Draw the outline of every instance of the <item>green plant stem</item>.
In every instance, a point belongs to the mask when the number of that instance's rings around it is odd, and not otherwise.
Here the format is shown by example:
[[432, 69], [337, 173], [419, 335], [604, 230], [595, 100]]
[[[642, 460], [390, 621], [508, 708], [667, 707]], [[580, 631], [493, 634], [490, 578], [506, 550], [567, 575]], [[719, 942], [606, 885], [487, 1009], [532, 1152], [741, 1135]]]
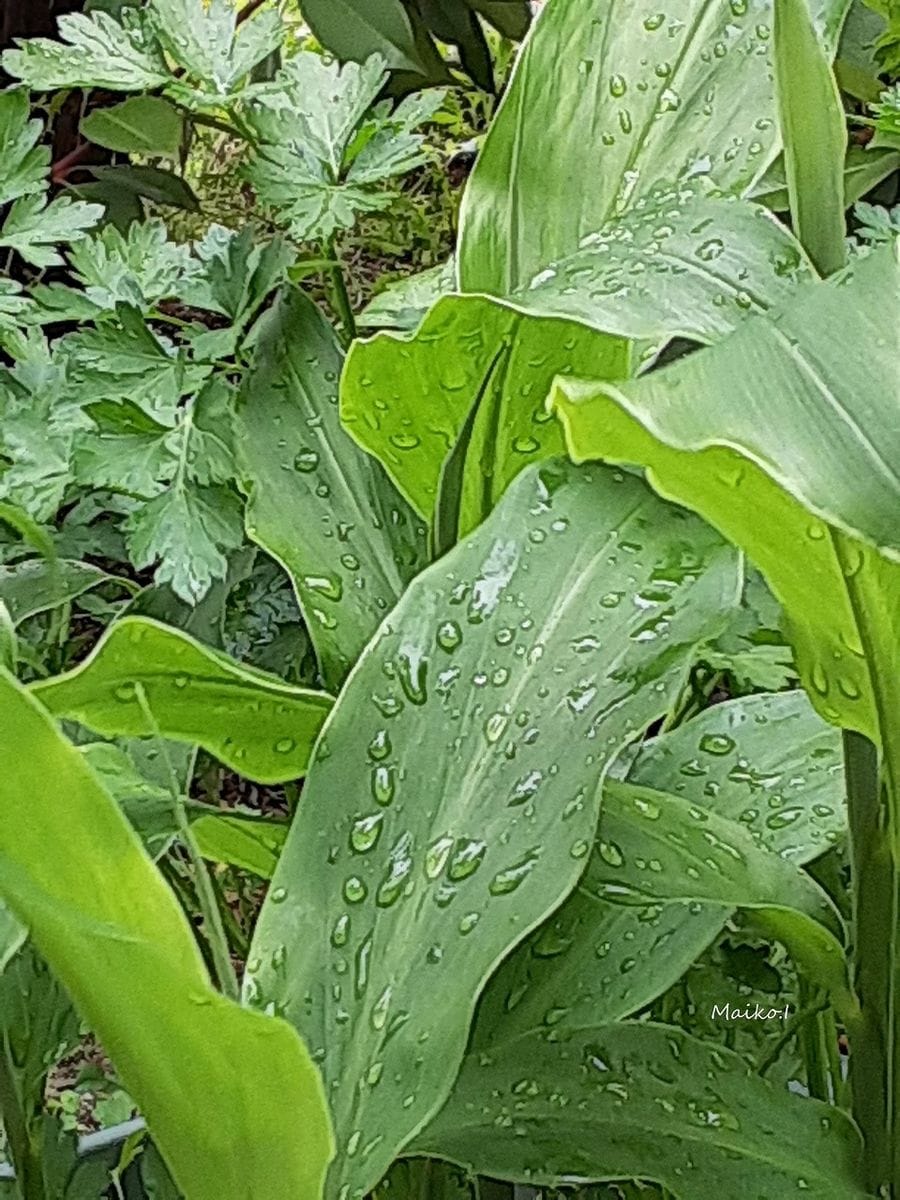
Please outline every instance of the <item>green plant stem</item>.
[[357, 330], [352, 306], [344, 277], [342, 264], [337, 252], [335, 243], [333, 239], [328, 242], [326, 249], [329, 258], [332, 283], [332, 300], [335, 308], [340, 318], [345, 339], [348, 343], [357, 337]]
[[823, 997], [818, 996], [814, 1002], [808, 1007], [803, 1008], [788, 1021], [783, 1031], [761, 1060], [757, 1069], [760, 1075], [764, 1076], [777, 1061], [784, 1049], [795, 1036], [802, 1034], [803, 1028], [821, 1012], [826, 1002]]
[[854, 883], [854, 908], [855, 982], [861, 1005], [861, 1016], [850, 1034], [850, 1059], [853, 1114], [864, 1137], [866, 1184], [874, 1194], [892, 1198], [900, 1195], [896, 1159], [900, 1154], [900, 1115], [898, 1108], [900, 1063], [897, 962], [896, 942], [900, 917], [900, 876], [893, 851], [889, 785], [882, 779], [877, 749], [868, 739], [853, 731], [844, 731], [844, 746]]
[[167, 767], [175, 819], [179, 838], [187, 854], [191, 866], [194, 885], [203, 922], [204, 934], [211, 953], [216, 981], [223, 994], [235, 1001], [239, 1000], [240, 990], [216, 893], [205, 861], [200, 851], [187, 816], [177, 777], [165, 742], [160, 733], [142, 685], [138, 682], [135, 686], [135, 694], [144, 716], [159, 742], [160, 750]]
[[16, 1172], [16, 1190], [21, 1200], [46, 1200], [40, 1147], [31, 1136], [28, 1117], [22, 1106], [21, 1099], [9, 1060], [9, 1048], [4, 1046], [0, 1048], [0, 1108], [10, 1156]]
[[[824, 1044], [823, 1029], [824, 1005], [820, 1005], [820, 1011], [816, 1011], [814, 1015], [801, 1026], [799, 1039], [806, 1072], [807, 1085], [811, 1097], [828, 1102], [831, 1098], [829, 1083], [829, 1060]], [[801, 978], [799, 993], [801, 1005], [804, 1009], [811, 1004], [818, 991]]]

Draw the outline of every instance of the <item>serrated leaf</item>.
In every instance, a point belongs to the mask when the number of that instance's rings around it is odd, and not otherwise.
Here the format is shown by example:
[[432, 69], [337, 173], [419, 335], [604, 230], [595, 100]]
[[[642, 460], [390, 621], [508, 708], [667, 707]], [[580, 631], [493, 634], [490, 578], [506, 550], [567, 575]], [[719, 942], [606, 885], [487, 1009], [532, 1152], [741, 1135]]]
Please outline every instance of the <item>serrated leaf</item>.
[[177, 595], [190, 604], [196, 604], [206, 594], [214, 580], [224, 578], [227, 570], [227, 552], [237, 549], [243, 542], [242, 511], [237, 497], [225, 487], [199, 487], [183, 479], [174, 482], [170, 489], [150, 500], [134, 511], [125, 524], [126, 540], [130, 557], [138, 571], [155, 565], [155, 582], [169, 583]]
[[213, 0], [204, 6], [189, 0], [152, 0], [150, 8], [152, 26], [162, 46], [186, 71], [189, 77], [201, 85], [201, 92], [209, 92], [212, 97], [226, 96], [255, 65], [279, 45], [283, 35], [282, 20], [277, 12], [267, 11], [237, 27], [237, 12], [230, 0]]
[[286, 269], [294, 259], [294, 253], [284, 242], [277, 240], [260, 245], [254, 243], [253, 231], [248, 228], [239, 233], [213, 224], [200, 240], [193, 245], [194, 262], [179, 288], [179, 297], [184, 303], [219, 313], [240, 326], [254, 315], [273, 288], [282, 282]]
[[48, 203], [44, 195], [22, 196], [14, 202], [0, 229], [0, 245], [15, 251], [28, 262], [39, 268], [62, 265], [64, 260], [59, 251], [59, 243], [78, 242], [101, 219], [103, 212], [99, 205], [86, 203], [63, 196]]
[[179, 152], [184, 138], [184, 119], [177, 109], [162, 97], [142, 95], [129, 98], [118, 104], [93, 110], [81, 120], [81, 134], [96, 144], [114, 151], [176, 158]]
[[451, 1099], [436, 1120], [412, 1143], [415, 1151], [447, 1157], [473, 1171], [496, 1178], [528, 1181], [541, 1185], [638, 1177], [659, 1183], [682, 1200], [709, 1200], [717, 1196], [752, 1196], [776, 1200], [799, 1192], [810, 1200], [864, 1200], [865, 1192], [857, 1182], [861, 1147], [858, 1132], [844, 1112], [823, 1103], [797, 1097], [759, 1078], [741, 1056], [701, 1041], [671, 1026], [623, 1022], [528, 1034], [466, 1062]]
[[168, 82], [171, 77], [163, 55], [152, 39], [148, 38], [145, 24], [138, 18], [129, 19], [124, 13], [122, 22], [100, 10], [89, 15], [80, 13], [63, 14], [58, 19], [59, 40], [40, 37], [19, 39], [16, 49], [7, 49], [2, 56], [3, 67], [12, 76], [21, 80], [31, 89], [36, 91], [75, 87], [101, 87], [123, 91], [141, 91], [158, 87]]
[[352, 227], [358, 212], [377, 211], [391, 202], [388, 194], [376, 185], [423, 162], [420, 137], [412, 131], [439, 104], [440, 97], [400, 106], [393, 115], [384, 104], [369, 112], [387, 76], [384, 61], [376, 55], [360, 65], [350, 62], [342, 68], [311, 52], [303, 52], [290, 59], [271, 84], [257, 89], [247, 116], [260, 141], [246, 174], [264, 203], [271, 205], [296, 238], [328, 238], [338, 229]]
[[[107, 737], [145, 737], [159, 731], [164, 737], [200, 746], [246, 777], [270, 784], [295, 779], [304, 774], [317, 733], [333, 703], [329, 695], [293, 686], [237, 663], [179, 631], [142, 617], [123, 617], [112, 626], [86, 661], [67, 674], [34, 684], [31, 690], [53, 714], [73, 719]], [[146, 704], [146, 710], [137, 691], [140, 685]]]
[[40, 120], [30, 120], [30, 107], [27, 91], [10, 89], [0, 92], [0, 145], [4, 149], [0, 161], [0, 204], [6, 204], [20, 197], [44, 190], [50, 161], [49, 149], [39, 143], [42, 130]]
[[[712, 635], [737, 595], [734, 555], [701, 524], [657, 502], [639, 479], [603, 470], [581, 472], [557, 460], [520, 474], [490, 518], [464, 542], [416, 578], [369, 645], [326, 725], [251, 948], [260, 968], [246, 977], [247, 1000], [263, 1008], [272, 1002], [303, 1031], [321, 1058], [340, 1148], [331, 1182], [334, 1193], [369, 1191], [414, 1132], [445, 1101], [466, 1043], [474, 996], [504, 953], [559, 903], [580, 876], [596, 823], [599, 783], [619, 748], [663, 712], [679, 689], [698, 642]], [[625, 597], [658, 570], [688, 554], [696, 567], [671, 589], [667, 621], [648, 632], [645, 614]], [[348, 1152], [361, 1128], [372, 1145], [368, 1156]], [[593, 633], [597, 649], [586, 655], [576, 645]]]

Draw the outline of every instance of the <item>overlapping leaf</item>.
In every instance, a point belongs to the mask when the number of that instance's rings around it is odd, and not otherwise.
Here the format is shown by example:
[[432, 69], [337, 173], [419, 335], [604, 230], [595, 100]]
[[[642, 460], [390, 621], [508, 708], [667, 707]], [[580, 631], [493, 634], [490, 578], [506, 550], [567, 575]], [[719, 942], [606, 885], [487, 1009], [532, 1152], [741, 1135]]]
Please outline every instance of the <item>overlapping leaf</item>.
[[[687, 867], [703, 866], [704, 852], [696, 864], [680, 862], [673, 873], [666, 874], [651, 841], [642, 837], [640, 826], [629, 823], [626, 843], [614, 837], [603, 808], [595, 850], [585, 878], [614, 878], [628, 858], [635, 865], [638, 885], [643, 877], [655, 898], [644, 905], [615, 903], [610, 894], [592, 886], [580, 886], [548, 921], [516, 949], [491, 980], [481, 1004], [475, 1037], [479, 1044], [554, 1025], [615, 1020], [636, 1012], [673, 984], [719, 932], [731, 907], [698, 903]], [[628, 780], [673, 794], [699, 812], [717, 815], [747, 832], [760, 848], [798, 864], [806, 863], [834, 844], [846, 829], [840, 736], [817, 716], [802, 691], [776, 696], [760, 695], [718, 705], [671, 732], [645, 743], [631, 768]], [[744, 890], [740, 902], [752, 904], [760, 892], [753, 886]], [[791, 900], [795, 885], [789, 881], [781, 897]], [[726, 887], [735, 873], [726, 871], [721, 883]], [[658, 798], [656, 807], [665, 811], [665, 800]], [[673, 846], [687, 844], [679, 836]]]
[[[213, 991], [187, 920], [120, 812], [74, 747], [66, 742], [40, 705], [5, 675], [0, 680], [4, 772], [0, 786], [2, 860], [0, 891], [16, 915], [28, 926], [35, 944], [111, 1056], [124, 1085], [139, 1104], [181, 1190], [193, 1200], [213, 1200], [226, 1193], [255, 1192], [273, 1198], [318, 1197], [331, 1151], [331, 1137], [318, 1074], [296, 1033], [279, 1019], [245, 1011]], [[116, 887], [109, 887], [110, 866], [115, 866]]]
[[33, 691], [52, 713], [72, 718], [106, 736], [148, 736], [158, 732], [173, 739], [199, 745], [247, 777], [269, 783], [293, 779], [304, 773], [314, 741], [333, 701], [326, 694], [296, 687], [244, 666], [176, 631], [142, 617], [124, 617], [114, 624], [90, 657], [67, 674], [34, 684]]
[[[762, 176], [779, 151], [778, 121], [772, 79], [771, 0], [681, 0], [657, 10], [609, 0], [557, 0], [545, 7], [516, 64], [514, 75], [473, 173], [464, 199], [458, 273], [463, 289], [508, 296], [526, 287], [543, 268], [577, 251], [580, 240], [626, 212], [658, 185], [703, 176], [729, 195], [745, 195]], [[816, 5], [820, 28], [827, 28], [831, 42], [845, 8], [844, 0], [828, 0]], [[573, 188], [573, 180], [587, 178], [592, 186]]]
[[[825, 717], [881, 739], [867, 655], [883, 657], [889, 671], [896, 652], [896, 563], [900, 556], [897, 516], [900, 506], [900, 426], [896, 419], [896, 339], [884, 332], [882, 313], [895, 307], [900, 281], [896, 248], [885, 247], [857, 264], [852, 277], [806, 286], [787, 310], [748, 323], [722, 343], [639, 381], [615, 386], [560, 382], [555, 400], [573, 455], [646, 463], [658, 488], [703, 513], [753, 557], [788, 612], [800, 666], [814, 701]], [[883, 620], [860, 613], [866, 595]], [[849, 341], [857, 349], [851, 360], [841, 350]]]
[[[596, 823], [600, 784], [613, 754], [671, 703], [699, 641], [712, 634], [737, 596], [733, 556], [705, 527], [658, 503], [639, 479], [604, 470], [580, 472], [556, 460], [521, 474], [487, 523], [413, 583], [365, 652], [320, 740], [317, 754], [254, 939], [246, 997], [261, 1007], [275, 1003], [320, 1054], [341, 1147], [331, 1187], [358, 1197], [375, 1184], [399, 1149], [446, 1096], [466, 1041], [474, 996], [501, 956], [563, 898], [583, 869]], [[667, 597], [649, 612], [632, 597], [655, 585]]]
[[414, 1142], [415, 1150], [443, 1157], [491, 1177], [545, 1184], [639, 1178], [659, 1183], [682, 1200], [709, 1200], [717, 1196], [782, 1198], [797, 1193], [814, 1200], [864, 1200], [865, 1193], [856, 1181], [861, 1144], [854, 1126], [841, 1111], [816, 1101], [801, 1100], [759, 1078], [740, 1056], [693, 1038], [679, 1029], [657, 1024], [620, 1022], [561, 1029], [551, 1035], [528, 1033], [490, 1052], [468, 1058], [451, 1099], [435, 1121]]
[[417, 511], [429, 521], [433, 516], [444, 462], [470, 415], [475, 412], [462, 488], [460, 530], [464, 535], [488, 512], [517, 473], [530, 463], [560, 453], [559, 432], [548, 419], [544, 401], [555, 375], [579, 375], [589, 363], [605, 378], [629, 373], [631, 350], [621, 339], [607, 338], [573, 321], [529, 319], [484, 297], [454, 296], [439, 300], [413, 336], [382, 334], [352, 346], [341, 382], [341, 419], [359, 443], [376, 455]]

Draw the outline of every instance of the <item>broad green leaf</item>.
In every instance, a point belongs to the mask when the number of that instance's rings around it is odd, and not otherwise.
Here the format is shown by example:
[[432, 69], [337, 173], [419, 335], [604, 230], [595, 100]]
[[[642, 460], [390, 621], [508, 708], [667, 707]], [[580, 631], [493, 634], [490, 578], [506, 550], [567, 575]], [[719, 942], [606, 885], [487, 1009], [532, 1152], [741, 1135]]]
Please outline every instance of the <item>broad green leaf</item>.
[[296, 687], [245, 666], [179, 632], [142, 617], [123, 617], [111, 627], [87, 660], [66, 674], [33, 684], [33, 692], [52, 713], [74, 719], [105, 736], [149, 736], [157, 732], [176, 741], [198, 744], [240, 774], [269, 784], [295, 779], [306, 771], [313, 743], [333, 701], [326, 694]]
[[198, 212], [200, 207], [199, 201], [189, 185], [183, 177], [171, 171], [149, 166], [117, 165], [106, 167], [92, 167], [92, 173], [99, 184], [105, 185], [114, 192], [129, 193], [139, 200], [143, 199], [192, 212]]
[[[746, 195], [763, 175], [780, 148], [772, 74], [772, 0], [676, 0], [664, 7], [619, 6], [608, 0], [553, 0], [542, 12], [517, 61], [514, 74], [474, 170], [463, 201], [458, 275], [463, 289], [507, 296], [522, 290], [546, 266], [577, 251], [581, 239], [628, 211], [660, 185], [702, 176], [728, 195]], [[816, 11], [833, 44], [844, 0], [823, 0]], [[591, 179], [591, 187], [572, 188], [575, 179]]]
[[[178, 807], [187, 791], [193, 771], [195, 752], [192, 747], [162, 743], [157, 738], [145, 744], [136, 740], [113, 742], [93, 742], [80, 747], [80, 752], [109, 795], [114, 799], [126, 816], [152, 858], [157, 859], [168, 849], [179, 832]], [[173, 777], [179, 793], [173, 795]], [[157, 756], [148, 761], [148, 756], [153, 753]]]
[[247, 525], [249, 536], [282, 563], [293, 579], [300, 605], [309, 626], [326, 686], [336, 690], [385, 614], [392, 608], [424, 561], [424, 530], [378, 464], [356, 447], [340, 425], [336, 386], [343, 364], [342, 353], [331, 327], [316, 307], [298, 291], [286, 292], [259, 337], [255, 364], [245, 380], [238, 420], [237, 447], [248, 492]]
[[[489, 519], [473, 534], [415, 580], [360, 659], [323, 734], [254, 938], [245, 995], [258, 1007], [273, 1005], [300, 1028], [321, 1060], [340, 1145], [331, 1191], [359, 1197], [377, 1182], [406, 1141], [446, 1097], [466, 1043], [475, 996], [502, 956], [562, 900], [584, 869], [596, 825], [600, 783], [613, 755], [671, 704], [700, 642], [713, 635], [737, 597], [734, 556], [705, 526], [658, 502], [640, 479], [603, 469], [580, 471], [557, 459], [520, 475]], [[652, 585], [660, 599], [650, 612], [633, 598]]]
[[840, 917], [825, 893], [803, 871], [757, 845], [751, 833], [739, 823], [679, 797], [627, 782], [609, 781], [604, 790], [599, 853], [592, 857], [580, 887], [612, 902], [645, 906], [647, 902], [698, 902], [750, 908], [785, 945], [815, 983], [832, 992], [839, 1011], [853, 1015], [856, 1007], [850, 993]]
[[[865, 195], [900, 167], [900, 151], [874, 148], [870, 145], [866, 147], [851, 145], [848, 149], [843, 170], [843, 185], [845, 201], [848, 205]], [[752, 194], [752, 198], [776, 212], [787, 212], [790, 206], [783, 156], [771, 167]]]
[[81, 121], [81, 133], [93, 143], [115, 151], [173, 158], [179, 154], [184, 136], [184, 120], [179, 111], [161, 97], [141, 95], [129, 98], [116, 105], [94, 109]]
[[341, 421], [359, 443], [378, 458], [417, 511], [428, 520], [432, 518], [443, 464], [474, 405], [478, 407], [463, 485], [461, 531], [466, 534], [494, 504], [523, 467], [560, 452], [559, 432], [547, 418], [544, 400], [556, 375], [579, 375], [589, 362], [602, 377], [614, 378], [629, 373], [630, 348], [620, 339], [607, 338], [574, 321], [531, 318], [484, 297], [450, 296], [439, 300], [413, 335], [383, 333], [352, 345], [341, 382]]
[[29, 559], [10, 565], [0, 566], [0, 599], [6, 606], [13, 621], [17, 625], [33, 616], [74, 600], [85, 593], [104, 584], [111, 584], [128, 592], [136, 590], [131, 581], [114, 576], [89, 563], [70, 560]]
[[319, 41], [340, 59], [362, 62], [374, 54], [380, 55], [390, 68], [425, 73], [408, 14], [400, 0], [306, 0], [304, 16]]
[[804, 692], [795, 691], [772, 695], [758, 695], [716, 705], [678, 728], [643, 745], [627, 776], [632, 783], [669, 791], [745, 826], [758, 842], [789, 861], [807, 863], [833, 846], [846, 831], [845, 788], [840, 734], [816, 715]]
[[848, 138], [842, 99], [831, 68], [829, 55], [817, 34], [809, 8], [810, 0], [774, 0], [774, 54], [784, 158], [793, 228], [820, 273], [826, 277], [846, 265], [843, 174]]
[[213, 861], [236, 865], [265, 879], [272, 877], [287, 834], [288, 826], [286, 822], [276, 822], [245, 813], [200, 811], [206, 806], [189, 806], [188, 813], [199, 849], [203, 855]]
[[35, 91], [75, 87], [98, 87], [121, 91], [141, 91], [158, 87], [168, 82], [171, 76], [162, 52], [148, 35], [144, 24], [124, 13], [122, 23], [103, 11], [89, 15], [78, 13], [62, 14], [57, 21], [60, 40], [38, 37], [21, 39], [16, 49], [6, 50], [2, 56], [3, 68]]
[[562, 1182], [640, 1178], [660, 1183], [681, 1200], [709, 1200], [717, 1196], [779, 1200], [799, 1194], [812, 1200], [864, 1200], [865, 1192], [856, 1181], [861, 1146], [854, 1126], [840, 1110], [816, 1101], [798, 1098], [758, 1077], [741, 1056], [703, 1042], [669, 1025], [621, 1022], [555, 1030], [550, 1036], [529, 1033], [466, 1062], [448, 1105], [413, 1143], [417, 1151], [437, 1155], [489, 1176], [551, 1186]]
[[[331, 1137], [318, 1074], [297, 1035], [282, 1021], [243, 1010], [212, 990], [189, 924], [123, 816], [73, 746], [64, 740], [39, 704], [6, 676], [0, 679], [3, 774], [0, 783], [0, 893], [18, 917], [28, 925], [34, 942], [114, 1061], [123, 1085], [138, 1103], [179, 1186], [191, 1200], [218, 1200], [224, 1194], [257, 1194], [277, 1200], [317, 1199], [331, 1152]], [[109, 887], [111, 863], [115, 868], [116, 887]]]
[[[881, 740], [866, 652], [871, 656], [879, 640], [890, 646], [892, 611], [887, 597], [896, 586], [900, 547], [896, 512], [900, 511], [900, 426], [896, 419], [896, 339], [885, 332], [884, 313], [896, 308], [900, 276], [895, 248], [885, 247], [857, 263], [852, 276], [804, 286], [789, 309], [746, 323], [727, 340], [642, 379], [617, 385], [558, 381], [554, 400], [575, 459], [598, 457], [647, 465], [655, 487], [702, 513], [753, 558], [788, 613], [800, 671], [822, 716]], [[866, 590], [883, 589], [882, 625], [870, 630], [858, 606]], [[884, 661], [890, 677], [891, 653]]]
[[[761, 847], [794, 863], [807, 863], [832, 845], [846, 829], [841, 736], [818, 717], [802, 691], [775, 696], [761, 695], [716, 705], [679, 728], [644, 743], [630, 769], [628, 781], [674, 793], [702, 812], [741, 824]], [[612, 1021], [638, 1011], [676, 982], [719, 932], [730, 909], [693, 901], [622, 906], [583, 885], [500, 966], [484, 993], [475, 1032], [478, 1044], [565, 1022], [578, 1025], [588, 1020]], [[625, 857], [607, 825], [606, 807], [602, 808], [598, 839], [586, 878]], [[657, 855], [631, 828], [632, 857], [650, 863]], [[662, 886], [686, 881], [680, 867], [674, 879], [661, 879]], [[649, 866], [645, 870], [655, 880], [657, 873]]]
[[14, 956], [25, 942], [27, 935], [27, 931], [13, 915], [5, 905], [0, 902], [0, 975]]
[[572, 317], [600, 330], [634, 339], [680, 336], [703, 342], [715, 340], [732, 331], [743, 318], [786, 302], [799, 282], [814, 275], [798, 242], [766, 210], [733, 197], [709, 197], [695, 186], [683, 185], [653, 188], [624, 213], [582, 239], [578, 250], [557, 262], [549, 264], [509, 300], [515, 307], [540, 314]]

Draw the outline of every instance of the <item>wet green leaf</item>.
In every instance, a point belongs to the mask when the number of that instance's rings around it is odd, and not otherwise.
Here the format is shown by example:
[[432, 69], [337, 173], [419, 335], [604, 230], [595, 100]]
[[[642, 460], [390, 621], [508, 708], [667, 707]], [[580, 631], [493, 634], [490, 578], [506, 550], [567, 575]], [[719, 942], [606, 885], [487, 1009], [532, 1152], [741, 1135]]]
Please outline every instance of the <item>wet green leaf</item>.
[[799, 281], [815, 276], [797, 240], [762, 208], [733, 197], [709, 197], [697, 184], [653, 188], [631, 208], [582, 239], [577, 250], [558, 261], [550, 263], [510, 299], [514, 306], [530, 312], [572, 317], [602, 331], [633, 339], [658, 339], [679, 336], [703, 342], [712, 341], [732, 331], [743, 318], [787, 301]]
[[[638, 381], [617, 385], [557, 381], [555, 396], [571, 453], [578, 459], [597, 457], [647, 465], [656, 488], [702, 513], [753, 558], [786, 610], [802, 679], [822, 716], [880, 741], [883, 716], [895, 707], [886, 693], [876, 700], [873, 689], [896, 687], [900, 606], [896, 602], [900, 553], [897, 513], [900, 508], [900, 428], [896, 420], [896, 341], [884, 329], [882, 314], [895, 306], [900, 280], [895, 248], [885, 247], [856, 264], [852, 276], [804, 286], [788, 309], [747, 323], [727, 340]], [[883, 663], [884, 678], [873, 682], [869, 662]]]
[[375, 460], [358, 449], [340, 425], [336, 392], [343, 361], [335, 335], [318, 309], [298, 291], [290, 291], [280, 301], [259, 340], [256, 362], [246, 379], [238, 421], [237, 448], [249, 494], [247, 517], [248, 534], [287, 569], [293, 580], [327, 686], [336, 689], [385, 614], [392, 608], [425, 559], [425, 531]]
[[358, 1197], [375, 1184], [410, 1136], [445, 1098], [465, 1046], [475, 995], [504, 953], [556, 906], [583, 872], [596, 826], [599, 785], [611, 757], [671, 704], [699, 643], [713, 635], [740, 594], [733, 556], [705, 526], [658, 502], [638, 478], [605, 469], [580, 471], [558, 460], [524, 471], [480, 529], [415, 580], [360, 659], [325, 730], [254, 938], [245, 986], [248, 1002], [274, 1008], [295, 1023], [321, 1058], [340, 1148], [331, 1185]]
[[629, 374], [630, 349], [622, 340], [605, 337], [573, 321], [530, 318], [483, 297], [451, 296], [438, 300], [414, 335], [380, 334], [352, 346], [341, 382], [341, 418], [344, 426], [363, 447], [378, 457], [411, 504], [427, 520], [433, 517], [442, 467], [474, 405], [478, 407], [463, 476], [459, 532], [466, 534], [490, 510], [515, 476], [530, 463], [558, 454], [562, 447], [559, 431], [547, 414], [544, 401], [555, 376], [584, 373], [588, 364], [607, 379]]
[[81, 134], [96, 144], [118, 152], [135, 153], [172, 158], [177, 157], [184, 137], [184, 119], [181, 113], [163, 98], [143, 95], [131, 97], [115, 105], [94, 109], [81, 122]]
[[812, 1200], [864, 1200], [864, 1190], [855, 1182], [861, 1142], [850, 1120], [836, 1108], [795, 1096], [760, 1079], [739, 1055], [700, 1041], [675, 1028], [654, 1023], [623, 1023], [560, 1029], [551, 1035], [527, 1034], [467, 1060], [448, 1105], [412, 1143], [418, 1151], [439, 1155], [488, 1176], [551, 1185], [575, 1179], [586, 1181], [636, 1177], [659, 1182], [681, 1200], [747, 1196], [775, 1200], [799, 1194]]
[[86, 661], [66, 674], [33, 684], [33, 692], [53, 714], [74, 719], [104, 736], [149, 736], [157, 732], [171, 739], [199, 745], [239, 773], [261, 782], [276, 783], [296, 778], [305, 772], [314, 740], [333, 702], [329, 695], [292, 685], [239, 663], [180, 632], [144, 617], [124, 617], [113, 625]]
[[[703, 177], [728, 195], [747, 195], [780, 151], [778, 117], [772, 78], [772, 0], [678, 0], [658, 9], [590, 0], [565, 0], [547, 4], [521, 54], [466, 191], [461, 218], [459, 277], [463, 290], [509, 296], [526, 287], [544, 267], [577, 251], [580, 240], [631, 209], [661, 184]], [[834, 43], [845, 0], [820, 0], [816, 15]], [[573, 180], [590, 180], [590, 186], [573, 187]]]
[[89, 563], [71, 560], [28, 559], [11, 565], [0, 566], [0, 599], [7, 607], [13, 623], [17, 625], [33, 616], [74, 600], [85, 593], [104, 584], [113, 584], [128, 593], [135, 588], [131, 581], [114, 576]]
[[[75, 748], [65, 741], [38, 702], [4, 674], [0, 679], [2, 757], [5, 765], [0, 784], [0, 893], [19, 918], [28, 925], [34, 942], [110, 1055], [124, 1086], [138, 1103], [178, 1183], [191, 1200], [218, 1200], [224, 1194], [256, 1193], [277, 1200], [317, 1199], [331, 1151], [330, 1132], [318, 1074], [296, 1033], [280, 1020], [245, 1011], [213, 991], [188, 922], [123, 816]], [[117, 886], [108, 885], [113, 867]]]

